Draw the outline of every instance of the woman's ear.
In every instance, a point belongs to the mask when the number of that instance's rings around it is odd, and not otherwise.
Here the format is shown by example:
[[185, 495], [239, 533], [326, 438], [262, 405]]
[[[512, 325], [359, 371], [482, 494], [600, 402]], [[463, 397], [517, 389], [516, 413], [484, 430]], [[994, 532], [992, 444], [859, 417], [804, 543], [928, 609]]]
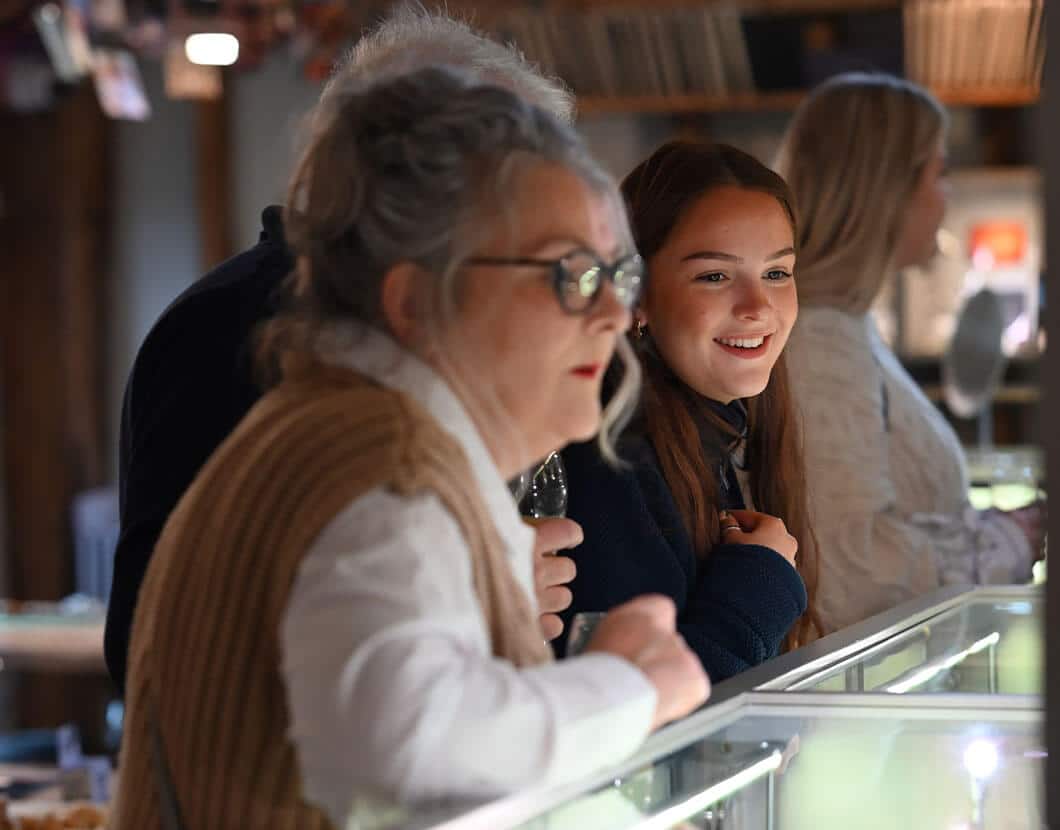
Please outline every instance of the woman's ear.
[[409, 262], [399, 262], [390, 268], [383, 276], [380, 297], [383, 318], [393, 336], [405, 347], [410, 347], [420, 340], [424, 332], [427, 291], [427, 274], [418, 266]]

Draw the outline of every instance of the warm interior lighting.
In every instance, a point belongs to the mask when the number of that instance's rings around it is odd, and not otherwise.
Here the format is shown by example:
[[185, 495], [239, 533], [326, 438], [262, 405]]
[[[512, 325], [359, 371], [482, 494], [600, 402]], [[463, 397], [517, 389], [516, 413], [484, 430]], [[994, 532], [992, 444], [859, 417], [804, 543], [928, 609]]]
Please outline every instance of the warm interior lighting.
[[234, 64], [238, 58], [239, 52], [239, 41], [234, 35], [226, 33], [197, 33], [188, 36], [185, 42], [185, 53], [188, 59], [192, 63], [201, 65], [226, 66]]

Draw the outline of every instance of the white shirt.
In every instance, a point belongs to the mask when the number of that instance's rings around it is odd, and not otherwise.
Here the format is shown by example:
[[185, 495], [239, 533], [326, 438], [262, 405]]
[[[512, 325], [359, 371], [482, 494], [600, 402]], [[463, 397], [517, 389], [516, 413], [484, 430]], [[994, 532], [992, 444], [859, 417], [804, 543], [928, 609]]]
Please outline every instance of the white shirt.
[[[434, 494], [405, 499], [379, 487], [352, 502], [324, 529], [299, 567], [281, 626], [282, 670], [288, 696], [292, 741], [297, 751], [307, 799], [323, 807], [337, 827], [366, 825], [381, 805], [406, 805], [441, 797], [486, 797], [535, 785], [571, 780], [629, 756], [650, 732], [656, 701], [654, 689], [636, 666], [618, 657], [596, 654], [523, 670], [491, 655], [486, 625], [474, 592], [469, 549], [456, 522]], [[333, 359], [415, 399], [455, 438], [464, 451], [519, 582], [535, 606], [532, 565], [533, 530], [524, 523], [502, 477], [464, 407], [442, 378], [379, 332], [369, 331]]]
[[1015, 522], [995, 511], [978, 512], [970, 506], [963, 450], [954, 431], [879, 336], [870, 315], [853, 315], [833, 308], [802, 308], [787, 349], [793, 393], [801, 416], [811, 517], [819, 546], [820, 572], [818, 607], [827, 630], [844, 627], [944, 584], [1027, 582], [1030, 577], [1031, 547]]

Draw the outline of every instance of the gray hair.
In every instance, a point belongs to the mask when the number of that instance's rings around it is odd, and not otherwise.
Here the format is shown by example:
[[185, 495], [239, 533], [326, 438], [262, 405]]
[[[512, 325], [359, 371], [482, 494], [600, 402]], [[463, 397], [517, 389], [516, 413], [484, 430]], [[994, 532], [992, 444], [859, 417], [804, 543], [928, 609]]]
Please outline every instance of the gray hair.
[[[574, 173], [612, 206], [619, 234], [633, 244], [615, 182], [592, 157], [574, 129], [507, 89], [478, 83], [471, 75], [449, 67], [432, 67], [372, 85], [349, 85], [333, 89], [318, 105], [309, 139], [291, 180], [285, 225], [297, 263], [294, 287], [297, 311], [282, 322], [279, 352], [288, 356], [311, 352], [317, 335], [345, 321], [355, 320], [385, 330], [380, 294], [384, 275], [399, 262], [413, 263], [435, 276], [425, 301], [430, 327], [435, 334], [450, 324], [459, 299], [459, 271], [500, 219], [512, 218], [511, 184], [518, 173], [541, 161], [560, 164]], [[606, 458], [616, 460], [612, 443], [628, 417], [639, 387], [639, 370], [628, 349], [619, 348], [626, 369], [622, 385], [605, 410], [599, 441]]]
[[501, 86], [566, 123], [573, 121], [574, 97], [559, 78], [545, 76], [512, 44], [502, 44], [475, 30], [466, 22], [438, 12], [430, 12], [417, 3], [403, 5], [364, 34], [337, 65], [322, 94], [322, 99], [366, 80], [377, 81], [436, 65], [449, 65], [463, 70], [480, 82]]
[[800, 217], [800, 236], [797, 284], [800, 302], [806, 306], [825, 305], [853, 312], [866, 312], [895, 268], [893, 259], [908, 203], [924, 164], [930, 159], [947, 127], [947, 116], [941, 105], [928, 91], [910, 81], [883, 74], [848, 73], [834, 77], [817, 88], [797, 110], [784, 137], [775, 166], [792, 189]]

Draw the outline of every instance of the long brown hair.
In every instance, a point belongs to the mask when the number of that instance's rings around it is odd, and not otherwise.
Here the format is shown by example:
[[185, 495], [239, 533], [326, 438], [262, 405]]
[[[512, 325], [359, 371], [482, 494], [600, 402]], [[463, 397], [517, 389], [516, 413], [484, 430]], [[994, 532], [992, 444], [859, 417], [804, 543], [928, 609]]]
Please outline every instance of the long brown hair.
[[[658, 455], [662, 471], [699, 557], [705, 558], [720, 540], [718, 485], [710, 448], [705, 447], [698, 425], [705, 421], [723, 438], [738, 439], [732, 428], [707, 408], [701, 395], [677, 378], [655, 350], [649, 334], [633, 340], [645, 372], [640, 422]], [[687, 208], [715, 187], [734, 186], [769, 194], [778, 200], [792, 223], [793, 237], [798, 238], [793, 196], [784, 180], [750, 155], [726, 145], [674, 141], [663, 145], [629, 174], [622, 185], [638, 250], [649, 263], [665, 242]], [[795, 563], [809, 593], [808, 611], [789, 632], [785, 645], [790, 650], [822, 634], [815, 606], [818, 573], [817, 548], [808, 517], [801, 438], [789, 388], [789, 377], [782, 353], [762, 394], [744, 400], [748, 412], [747, 459], [754, 508], [782, 519], [800, 546]]]

